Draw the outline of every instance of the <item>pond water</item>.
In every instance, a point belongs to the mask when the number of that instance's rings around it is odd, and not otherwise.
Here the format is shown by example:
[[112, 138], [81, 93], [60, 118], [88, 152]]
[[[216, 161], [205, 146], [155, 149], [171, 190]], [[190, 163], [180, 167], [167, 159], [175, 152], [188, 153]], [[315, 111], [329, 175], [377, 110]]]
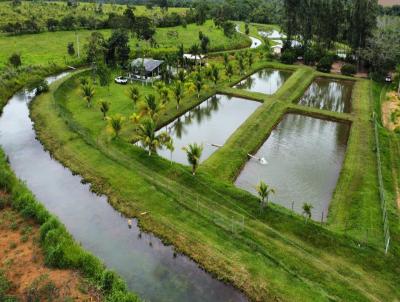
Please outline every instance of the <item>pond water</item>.
[[254, 160], [248, 161], [236, 181], [235, 185], [257, 195], [255, 187], [261, 180], [275, 189], [276, 193], [271, 197], [271, 201], [292, 209], [292, 201], [294, 211], [302, 213], [302, 203], [307, 202], [313, 204], [312, 219], [320, 220], [323, 212], [324, 220], [328, 212], [329, 204], [339, 176], [345, 154], [350, 127], [346, 124], [335, 122], [294, 114], [286, 114], [281, 121], [271, 133], [269, 137], [256, 154], [256, 157], [264, 157], [268, 162], [265, 166]]
[[303, 97], [300, 99], [298, 104], [310, 107], [332, 111], [336, 112], [347, 113], [351, 112], [351, 99], [353, 86], [353, 82], [351, 81], [338, 80], [321, 78], [317, 78], [309, 87], [306, 91]]
[[203, 152], [200, 161], [202, 162], [218, 149], [218, 146], [223, 145], [229, 137], [261, 104], [257, 102], [235, 97], [231, 97], [224, 95], [215, 95], [189, 111], [172, 122], [159, 131], [167, 131], [173, 139], [175, 151], [171, 153], [169, 150], [159, 150], [158, 154], [173, 161], [188, 165], [187, 158], [185, 151], [181, 148], [193, 143], [203, 144]]
[[[11, 166], [19, 178], [26, 182], [29, 188], [46, 207], [49, 211], [57, 215], [77, 241], [82, 243], [83, 247], [99, 257], [111, 269], [119, 273], [127, 282], [130, 289], [138, 294], [147, 301], [198, 301], [247, 301], [243, 294], [232, 287], [213, 278], [188, 257], [180, 255], [174, 256], [174, 251], [172, 247], [163, 245], [161, 241], [150, 234], [141, 233], [134, 219], [132, 227], [128, 228], [127, 219], [109, 205], [105, 196], [101, 196], [91, 193], [89, 185], [81, 183], [81, 177], [73, 175], [70, 170], [64, 167], [50, 156], [36, 139], [29, 115], [28, 105], [34, 95], [30, 92], [20, 92], [15, 95], [4, 109], [4, 113], [0, 118], [0, 144], [9, 158]], [[65, 75], [48, 78], [49, 83]]]
[[257, 92], [262, 93], [270, 95], [274, 94], [285, 82], [291, 75], [292, 73], [288, 71], [267, 69], [264, 69], [257, 72], [243, 80], [234, 86], [234, 88], [248, 90], [246, 91]]

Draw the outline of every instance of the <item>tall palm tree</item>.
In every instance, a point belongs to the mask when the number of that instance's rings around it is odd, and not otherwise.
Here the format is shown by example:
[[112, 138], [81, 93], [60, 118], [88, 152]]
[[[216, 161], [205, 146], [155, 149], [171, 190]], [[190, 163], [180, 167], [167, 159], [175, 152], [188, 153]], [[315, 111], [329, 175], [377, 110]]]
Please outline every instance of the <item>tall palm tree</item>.
[[248, 64], [250, 68], [251, 68], [254, 62], [254, 60], [253, 53], [251, 52], [249, 52], [247, 57], [248, 61]]
[[196, 143], [192, 143], [194, 144], [190, 144], [182, 149], [186, 152], [188, 161], [192, 166], [192, 172], [194, 176], [195, 174], [199, 164], [203, 149], [203, 145], [199, 145]]
[[306, 221], [307, 223], [308, 219], [311, 219], [312, 214], [311, 212], [313, 208], [313, 206], [309, 203], [303, 203], [302, 210], [303, 208], [303, 215], [307, 216], [306, 217]]
[[91, 107], [91, 103], [95, 93], [94, 88], [89, 84], [87, 84], [82, 86], [82, 92], [83, 96], [87, 103], [87, 106], [88, 108]]
[[225, 52], [223, 56], [224, 63], [225, 69], [229, 63], [229, 55], [226, 53]]
[[183, 83], [184, 83], [186, 79], [186, 75], [185, 71], [181, 69], [180, 71], [179, 69], [178, 76], [177, 74], [179, 81], [181, 81]]
[[165, 107], [157, 101], [155, 96], [152, 94], [149, 95], [145, 97], [145, 101], [141, 111], [142, 116], [143, 115], [148, 115], [151, 119], [155, 119], [158, 118], [158, 115], [160, 111]]
[[100, 110], [103, 114], [103, 118], [105, 121], [106, 117], [106, 116], [109, 110], [109, 103], [105, 101], [101, 101], [100, 106]]
[[228, 76], [229, 80], [230, 82], [231, 80], [231, 79], [234, 73], [233, 67], [231, 63], [229, 63], [226, 68], [226, 75]]
[[202, 75], [200, 73], [196, 73], [195, 75], [195, 79], [194, 83], [197, 94], [198, 100], [200, 97], [200, 93], [203, 87], [204, 82], [203, 81]]
[[172, 155], [175, 149], [173, 140], [170, 136], [170, 138], [165, 144], [166, 150], [167, 148], [170, 152], [170, 161], [172, 165]]
[[169, 89], [165, 87], [164, 87], [159, 91], [160, 95], [162, 104], [165, 105], [169, 102]]
[[190, 53], [195, 57], [195, 63], [197, 66], [197, 58], [200, 53], [200, 49], [198, 44], [193, 44], [195, 45], [192, 45], [190, 49]]
[[240, 55], [238, 58], [238, 61], [239, 71], [241, 75], [244, 73], [245, 67], [244, 60], [243, 56]]
[[212, 79], [215, 85], [216, 85], [219, 79], [220, 79], [219, 70], [217, 66], [216, 65], [212, 65], [211, 67], [212, 75]]
[[156, 132], [156, 125], [153, 119], [150, 118], [146, 119], [140, 124], [135, 138], [141, 142], [142, 146], [148, 150], [149, 157], [152, 153], [156, 153], [158, 148], [163, 146], [171, 140], [169, 135], [165, 132], [158, 134]]
[[181, 82], [177, 82], [175, 85], [173, 90], [175, 98], [177, 105], [177, 109], [179, 109], [180, 102], [183, 96], [183, 86]]
[[130, 120], [134, 126], [134, 131], [136, 132], [141, 119], [141, 115], [137, 113], [133, 113], [130, 117]]
[[123, 123], [125, 120], [125, 118], [121, 115], [117, 115], [119, 114], [110, 117], [107, 117], [109, 130], [114, 134], [114, 138], [118, 137], [120, 132], [122, 129]]
[[140, 90], [135, 86], [131, 86], [129, 90], [129, 96], [133, 103], [135, 109], [140, 97]]
[[275, 190], [269, 187], [265, 182], [261, 181], [260, 182], [256, 188], [259, 196], [260, 198], [260, 207], [261, 211], [266, 207], [268, 206], [269, 198], [270, 194], [274, 194], [275, 192]]

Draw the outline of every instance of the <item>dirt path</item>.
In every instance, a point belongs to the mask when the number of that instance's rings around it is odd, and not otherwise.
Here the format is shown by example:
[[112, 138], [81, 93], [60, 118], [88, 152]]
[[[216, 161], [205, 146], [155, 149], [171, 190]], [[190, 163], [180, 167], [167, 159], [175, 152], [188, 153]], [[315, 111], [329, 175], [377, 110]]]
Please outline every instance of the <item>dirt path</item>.
[[392, 131], [393, 131], [397, 128], [400, 127], [400, 99], [395, 92], [390, 92], [388, 93], [387, 93], [385, 98], [383, 99], [381, 104], [382, 108], [381, 107], [382, 113], [382, 121], [384, 126], [388, 129]]
[[[44, 264], [44, 259], [42, 251], [38, 244], [39, 232], [38, 226], [28, 222], [15, 212], [7, 208], [0, 211], [0, 268], [11, 283], [11, 291], [7, 294], [18, 297], [22, 301], [26, 301], [30, 299], [34, 301], [71, 301], [100, 301], [100, 295], [87, 284], [85, 283], [77, 272], [69, 270], [48, 269]], [[0, 198], [4, 198], [5, 194], [1, 194]]]

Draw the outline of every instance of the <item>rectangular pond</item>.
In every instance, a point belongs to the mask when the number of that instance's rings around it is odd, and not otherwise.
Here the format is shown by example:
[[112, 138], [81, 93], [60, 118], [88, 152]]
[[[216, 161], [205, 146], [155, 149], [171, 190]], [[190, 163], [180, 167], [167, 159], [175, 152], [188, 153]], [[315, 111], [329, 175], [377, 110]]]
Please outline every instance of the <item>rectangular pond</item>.
[[168, 150], [159, 150], [158, 154], [166, 158], [186, 165], [188, 164], [186, 154], [181, 148], [193, 143], [203, 144], [204, 149], [200, 161], [202, 162], [219, 148], [211, 145], [223, 145], [228, 138], [261, 104], [257, 102], [241, 98], [226, 96], [228, 95], [215, 95], [176, 119], [165, 127], [159, 131], [167, 131], [171, 136], [174, 142], [175, 149], [172, 153]]
[[312, 219], [320, 220], [323, 211], [326, 218], [330, 201], [336, 185], [345, 155], [350, 127], [349, 125], [296, 114], [286, 114], [281, 121], [271, 133], [269, 137], [258, 151], [256, 157], [266, 159], [267, 164], [262, 165], [256, 160], [249, 160], [235, 182], [237, 186], [257, 195], [256, 186], [262, 180], [276, 190], [271, 197], [271, 201], [291, 209], [293, 204], [293, 208], [296, 212], [302, 213], [302, 203], [307, 202], [313, 204]]
[[354, 83], [351, 81], [340, 80], [321, 78], [317, 78], [309, 87], [302, 98], [299, 100], [298, 104], [310, 107], [343, 113], [347, 113], [351, 112], [351, 101], [352, 91]]
[[268, 69], [262, 69], [243, 80], [234, 86], [234, 88], [241, 89], [253, 92], [257, 92], [266, 94], [271, 95], [275, 93], [285, 82], [290, 76], [291, 76], [292, 72], [288, 71]]

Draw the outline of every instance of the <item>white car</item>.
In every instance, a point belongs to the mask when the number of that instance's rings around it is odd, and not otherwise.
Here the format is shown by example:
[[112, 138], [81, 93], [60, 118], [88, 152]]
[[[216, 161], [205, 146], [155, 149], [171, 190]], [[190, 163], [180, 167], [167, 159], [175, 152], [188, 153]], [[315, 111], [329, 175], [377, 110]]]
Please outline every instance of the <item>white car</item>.
[[115, 79], [115, 83], [120, 84], [122, 84], [123, 85], [128, 83], [128, 79], [126, 77], [120, 76], [116, 78]]
[[391, 83], [392, 81], [392, 77], [389, 75], [385, 77], [385, 82], [387, 83]]

